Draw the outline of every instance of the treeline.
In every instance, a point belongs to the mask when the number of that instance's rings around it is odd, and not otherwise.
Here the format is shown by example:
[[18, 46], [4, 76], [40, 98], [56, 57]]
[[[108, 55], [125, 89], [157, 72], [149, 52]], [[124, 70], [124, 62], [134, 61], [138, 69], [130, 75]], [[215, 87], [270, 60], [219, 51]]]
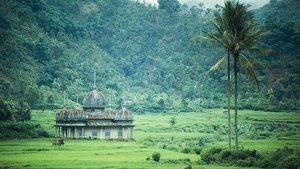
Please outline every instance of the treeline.
[[[209, 30], [212, 26], [210, 22], [213, 11], [202, 5], [191, 7], [179, 4], [177, 0], [169, 1], [160, 0], [158, 6], [132, 1], [115, 0], [100, 1], [76, 0], [71, 2], [56, 0], [2, 0], [0, 4], [0, 34], [1, 38], [0, 47], [0, 97], [3, 108], [22, 104], [34, 109], [63, 108], [65, 96], [67, 107], [75, 107], [78, 96], [80, 104], [86, 92], [91, 91], [93, 80], [93, 70], [97, 71], [97, 89], [105, 95], [107, 99], [112, 98], [113, 108], [119, 108], [124, 99], [131, 101], [128, 105], [133, 112], [140, 113], [147, 111], [156, 112], [179, 111], [195, 111], [203, 108], [222, 107], [226, 105], [226, 70], [222, 71], [212, 75], [209, 79], [203, 80], [206, 72], [222, 54], [223, 50], [204, 42], [196, 42], [192, 39], [197, 35], [201, 35], [203, 30]], [[290, 21], [284, 17], [289, 16], [299, 15], [295, 7], [299, 2], [288, 0], [283, 0], [270, 4], [254, 12], [257, 17], [266, 29], [272, 32], [263, 45], [276, 49], [269, 57], [258, 59], [266, 64], [268, 69], [258, 68], [262, 91], [258, 93], [254, 86], [242, 75], [239, 82], [240, 90], [240, 108], [267, 110], [277, 110], [292, 111], [300, 108], [300, 90], [298, 85], [299, 79], [299, 30], [299, 25], [292, 16]], [[12, 119], [12, 116], [1, 115], [1, 119]], [[287, 11], [274, 15], [278, 9]]]

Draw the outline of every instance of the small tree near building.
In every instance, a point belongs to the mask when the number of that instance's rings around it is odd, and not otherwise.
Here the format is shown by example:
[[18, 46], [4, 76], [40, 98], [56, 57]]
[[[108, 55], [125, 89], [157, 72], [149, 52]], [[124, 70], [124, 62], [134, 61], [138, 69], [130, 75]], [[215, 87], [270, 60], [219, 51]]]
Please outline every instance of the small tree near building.
[[156, 162], [159, 162], [161, 155], [160, 153], [156, 152], [155, 151], [152, 155], [152, 160]]

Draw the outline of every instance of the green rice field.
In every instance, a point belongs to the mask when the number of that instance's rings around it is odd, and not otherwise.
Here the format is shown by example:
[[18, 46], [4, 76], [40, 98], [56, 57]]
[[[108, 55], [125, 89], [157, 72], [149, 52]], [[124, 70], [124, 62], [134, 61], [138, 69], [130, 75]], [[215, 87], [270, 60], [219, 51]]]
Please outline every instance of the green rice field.
[[[221, 110], [215, 109], [198, 112], [159, 114], [152, 114], [134, 115], [135, 122], [134, 137], [134, 141], [115, 141], [93, 140], [65, 140], [65, 146], [52, 146], [53, 138], [15, 140], [1, 140], [0, 145], [0, 168], [91, 168], [120, 169], [143, 168], [182, 169], [190, 165], [194, 169], [232, 168], [236, 169], [240, 167], [209, 165], [203, 164], [200, 159], [201, 157], [193, 152], [183, 152], [183, 148], [191, 148], [199, 140], [206, 140], [201, 148], [204, 149], [211, 147], [227, 147], [226, 124], [227, 119]], [[272, 151], [285, 146], [298, 150], [300, 149], [300, 113], [274, 112], [265, 112], [242, 110], [239, 116], [239, 126], [241, 130], [240, 141], [241, 147], [245, 149], [255, 149], [260, 152], [265, 152]], [[32, 111], [32, 121], [39, 123], [53, 135], [54, 130], [54, 124], [55, 112], [51, 111]], [[152, 152], [158, 152], [162, 155], [160, 162], [154, 162], [151, 158]], [[171, 126], [169, 122], [172, 117], [175, 117], [176, 121], [175, 125]], [[255, 138], [259, 135], [263, 138]]]

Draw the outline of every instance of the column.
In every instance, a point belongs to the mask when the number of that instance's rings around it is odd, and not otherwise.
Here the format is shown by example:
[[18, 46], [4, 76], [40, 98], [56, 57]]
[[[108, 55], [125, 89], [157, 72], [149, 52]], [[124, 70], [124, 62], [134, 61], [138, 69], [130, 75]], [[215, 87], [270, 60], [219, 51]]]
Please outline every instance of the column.
[[65, 127], [62, 127], [62, 137], [65, 138], [66, 136], [66, 131]]
[[71, 138], [71, 129], [72, 128], [68, 127], [68, 136], [66, 137]]
[[55, 127], [55, 137], [59, 136], [58, 135], [58, 130], [57, 132], [58, 127], [56, 125]]
[[100, 139], [103, 139], [103, 131], [101, 127], [100, 130]]
[[61, 137], [61, 128], [62, 127], [58, 126], [58, 137]]
[[84, 127], [82, 127], [82, 137], [85, 138], [85, 132], [84, 134], [85, 130], [84, 132]]
[[133, 139], [133, 127], [129, 128], [130, 130], [130, 139]]
[[122, 137], [124, 140], [127, 136], [125, 138], [125, 130], [123, 126], [122, 131]]
[[78, 134], [77, 133], [77, 127], [75, 127], [74, 135], [74, 139], [75, 137], [76, 139]]

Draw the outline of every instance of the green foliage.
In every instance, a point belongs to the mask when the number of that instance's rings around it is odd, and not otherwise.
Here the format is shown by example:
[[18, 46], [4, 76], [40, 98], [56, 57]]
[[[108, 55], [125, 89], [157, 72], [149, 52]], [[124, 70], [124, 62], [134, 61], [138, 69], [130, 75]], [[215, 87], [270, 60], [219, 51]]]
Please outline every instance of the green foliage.
[[180, 5], [178, 1], [176, 0], [158, 0], [159, 8], [160, 9], [166, 10], [167, 12], [171, 14], [179, 11], [180, 9]]
[[0, 96], [0, 121], [10, 121], [8, 120], [15, 121], [22, 121], [22, 122], [31, 120], [31, 115], [30, 108], [26, 102], [16, 101], [10, 100], [9, 101], [3, 100]]
[[277, 149], [276, 151], [265, 154], [259, 154], [254, 150], [243, 150], [243, 149], [237, 152], [235, 151], [230, 151], [226, 149], [216, 148], [215, 149], [214, 147], [202, 153], [201, 154], [201, 160], [208, 164], [213, 163], [220, 164], [224, 164], [235, 165], [243, 167], [251, 167], [274, 168], [286, 168], [284, 169], [293, 168], [297, 169], [300, 165], [299, 160], [300, 159], [299, 152], [294, 152], [294, 150], [287, 147], [285, 147], [281, 149]]
[[189, 147], [185, 147], [182, 149], [182, 153], [188, 153], [186, 154], [191, 153], [191, 149]]
[[156, 162], [159, 162], [160, 160], [161, 154], [157, 152], [154, 152], [152, 155], [152, 160]]
[[161, 162], [174, 164], [189, 163], [191, 160], [187, 158], [185, 159], [174, 159], [164, 160]]
[[42, 128], [41, 125], [33, 123], [27, 122], [1, 122], [0, 125], [0, 139], [14, 139], [33, 138], [48, 137], [50, 136], [49, 133]]
[[[178, 111], [185, 112], [204, 108], [223, 107], [225, 103], [226, 92], [222, 85], [225, 81], [225, 69], [213, 75], [211, 80], [203, 81], [208, 65], [212, 65], [221, 54], [222, 50], [203, 43], [196, 43], [191, 40], [193, 36], [211, 28], [208, 22], [212, 17], [212, 10], [201, 6], [188, 7], [179, 4], [177, 0], [161, 0], [158, 7], [134, 1], [75, 1], [71, 3], [60, 1], [45, 0], [41, 1], [12, 1], [4, 0], [0, 5], [0, 64], [0, 96], [9, 100], [20, 101], [34, 109], [54, 109], [63, 107], [63, 93], [66, 94], [69, 107], [76, 106], [76, 95], [78, 94], [80, 104], [86, 92], [91, 91], [93, 79], [93, 69], [97, 70], [97, 89], [103, 92], [106, 97], [114, 95], [114, 103], [126, 93], [126, 97], [133, 102], [128, 107], [138, 113]], [[286, 12], [291, 16], [298, 14], [294, 8], [298, 2], [289, 0], [275, 2], [254, 12], [268, 30], [273, 32], [264, 43], [265, 46], [279, 49], [278, 53], [284, 53], [284, 57], [274, 58], [259, 58], [260, 61], [266, 61], [275, 75], [268, 77], [260, 71], [256, 74], [262, 80], [261, 89], [262, 93], [258, 95], [244, 78], [239, 81], [241, 87], [239, 91], [242, 99], [250, 99], [240, 106], [260, 110], [295, 110], [299, 109], [298, 75], [299, 54], [298, 50], [299, 36], [299, 21], [289, 20], [294, 17], [285, 17]], [[272, 88], [273, 92], [268, 94], [268, 88]], [[7, 119], [11, 118], [7, 112]], [[277, 15], [278, 10], [282, 11]]]
[[0, 120], [3, 121], [12, 120], [12, 114], [11, 110], [9, 106], [4, 100], [0, 99]]
[[278, 149], [274, 152], [266, 154], [265, 154], [261, 157], [261, 161], [259, 161], [258, 165], [259, 167], [268, 168], [279, 168], [290, 169], [288, 168], [294, 169], [298, 168], [300, 166], [299, 157], [300, 157], [299, 154], [300, 152], [298, 151], [295, 152], [294, 150], [287, 147], [283, 147], [285, 148]]
[[195, 154], [200, 155], [202, 151], [202, 148], [198, 147], [194, 147], [193, 150]]
[[176, 117], [171, 117], [170, 121], [169, 122], [172, 127], [176, 125]]
[[[112, 168], [145, 168], [183, 168], [191, 164], [193, 168], [229, 168], [242, 169], [245, 167], [239, 167], [235, 164], [229, 163], [223, 163], [211, 165], [207, 165], [202, 161], [197, 163], [201, 156], [193, 153], [196, 147], [202, 150], [201, 153], [204, 153], [212, 147], [222, 147], [223, 159], [227, 157], [224, 147], [227, 147], [225, 142], [227, 138], [224, 123], [226, 119], [222, 109], [204, 109], [200, 112], [174, 113], [170, 114], [160, 113], [156, 113], [134, 114], [135, 121], [134, 136], [135, 141], [123, 142], [117, 142], [93, 140], [65, 140], [65, 146], [52, 146], [53, 138], [0, 140], [0, 152], [1, 166], [16, 168], [24, 168], [25, 165], [31, 168], [54, 168], [52, 167], [93, 168], [103, 167]], [[287, 158], [291, 164], [296, 163], [299, 150], [299, 146], [300, 141], [299, 136], [300, 126], [298, 125], [300, 113], [294, 112], [266, 112], [260, 111], [240, 110], [240, 129], [243, 133], [240, 138], [245, 150], [249, 149], [250, 151], [257, 150], [256, 155], [266, 157], [264, 161], [268, 163], [268, 157], [279, 148], [286, 146], [293, 150], [293, 154]], [[32, 122], [39, 124], [48, 131], [49, 134], [54, 135], [54, 127], [55, 121], [53, 121], [56, 111], [44, 110], [35, 110], [31, 112], [32, 116]], [[251, 139], [244, 137], [248, 131], [253, 132], [265, 131], [271, 132], [271, 137], [264, 139]], [[163, 158], [160, 159], [159, 163], [153, 161], [151, 156], [153, 152], [159, 152]], [[176, 124], [176, 128], [170, 128], [169, 119], [176, 115], [177, 120]], [[245, 166], [250, 162], [255, 160], [250, 158], [245, 160], [239, 159], [239, 166], [243, 161]], [[193, 152], [186, 154], [181, 152], [184, 147], [190, 148]], [[61, 160], [67, 157], [71, 159], [61, 164]], [[48, 164], [43, 162], [46, 157]], [[81, 161], [75, 164], [74, 161]], [[41, 153], [45, 158], [41, 158]], [[265, 163], [261, 160], [261, 165]], [[19, 164], [18, 161], [24, 161]], [[276, 134], [276, 138], [272, 137]]]

